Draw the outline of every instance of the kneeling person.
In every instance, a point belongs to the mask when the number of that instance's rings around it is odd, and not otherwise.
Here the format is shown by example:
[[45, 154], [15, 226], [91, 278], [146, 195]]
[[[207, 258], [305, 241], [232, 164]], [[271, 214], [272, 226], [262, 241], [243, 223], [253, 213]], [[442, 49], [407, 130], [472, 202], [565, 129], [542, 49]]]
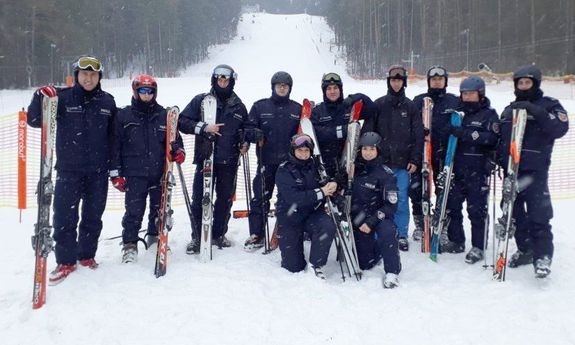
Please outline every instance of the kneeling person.
[[299, 134], [292, 137], [290, 156], [287, 161], [281, 164], [276, 174], [276, 183], [278, 190], [276, 209], [278, 228], [278, 236], [282, 259], [281, 266], [291, 272], [298, 272], [304, 270], [306, 263], [304, 256], [304, 232], [309, 233], [311, 238], [310, 262], [316, 276], [324, 280], [323, 266], [327, 263], [330, 248], [336, 232], [335, 224], [325, 210], [325, 198], [331, 196], [336, 192], [337, 186], [336, 182], [329, 182], [323, 186], [320, 185], [320, 178], [315, 160], [310, 157], [314, 147], [314, 142], [308, 135]]
[[394, 219], [395, 213], [397, 209], [398, 193], [397, 183], [392, 170], [384, 165], [379, 154], [381, 138], [376, 132], [367, 132], [362, 135], [359, 143], [361, 154], [356, 165], [356, 174], [353, 181], [351, 216], [360, 268], [364, 270], [370, 269], [378, 263], [380, 258], [383, 257], [385, 274], [383, 282], [384, 288], [393, 288], [399, 285], [398, 275], [401, 270], [401, 266], [398, 245], [398, 234]]

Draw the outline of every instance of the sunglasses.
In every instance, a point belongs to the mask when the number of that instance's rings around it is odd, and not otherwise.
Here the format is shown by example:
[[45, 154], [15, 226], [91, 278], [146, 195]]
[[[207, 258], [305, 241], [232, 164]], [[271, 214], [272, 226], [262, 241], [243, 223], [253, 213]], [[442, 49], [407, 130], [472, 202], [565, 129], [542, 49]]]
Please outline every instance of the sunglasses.
[[155, 94], [155, 90], [151, 88], [140, 88], [137, 90], [138, 94], [152, 95]]
[[294, 145], [294, 146], [299, 147], [306, 145], [306, 144], [311, 145], [312, 145], [312, 138], [307, 135], [299, 135], [293, 139]]
[[406, 73], [405, 69], [401, 68], [394, 68], [389, 71], [388, 75], [390, 78], [401, 77], [406, 77]]
[[334, 82], [341, 82], [341, 78], [338, 74], [334, 73], [327, 73], [326, 75], [325, 73], [322, 79], [323, 81]]
[[444, 68], [440, 67], [432, 67], [428, 72], [428, 77], [433, 77], [437, 76], [444, 77], [447, 75], [447, 71]]
[[227, 80], [231, 78], [237, 79], [237, 73], [236, 73], [231, 70], [227, 68], [221, 67], [214, 69], [213, 76], [218, 79], [223, 79]]
[[78, 68], [84, 70], [90, 69], [97, 72], [98, 72], [102, 71], [102, 67], [101, 62], [97, 59], [93, 57], [82, 57], [78, 59], [77, 64]]

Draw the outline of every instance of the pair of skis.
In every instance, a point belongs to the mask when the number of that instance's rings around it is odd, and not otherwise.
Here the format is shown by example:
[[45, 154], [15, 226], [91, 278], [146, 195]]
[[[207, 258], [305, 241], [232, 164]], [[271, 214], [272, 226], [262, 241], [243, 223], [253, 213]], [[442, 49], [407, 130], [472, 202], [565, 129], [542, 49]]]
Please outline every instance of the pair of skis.
[[[176, 106], [167, 108], [165, 149], [166, 155], [162, 180], [162, 194], [160, 207], [158, 213], [158, 240], [155, 270], [154, 272], [156, 277], [160, 277], [166, 274], [168, 253], [169, 249], [168, 244], [168, 234], [171, 230], [173, 226], [173, 211], [171, 206], [171, 202], [173, 191], [175, 184], [175, 179], [173, 169], [174, 164], [171, 158], [172, 142], [176, 141], [178, 129], [177, 129], [179, 114], [179, 108]], [[178, 166], [180, 177], [183, 183], [182, 171], [180, 166]], [[186, 188], [184, 196], [188, 193]]]
[[505, 281], [509, 240], [513, 235], [515, 231], [515, 223], [513, 217], [513, 209], [514, 203], [519, 192], [518, 179], [518, 174], [523, 140], [527, 118], [527, 112], [523, 109], [514, 109], [512, 117], [512, 127], [509, 151], [508, 164], [502, 188], [502, 215], [495, 226], [498, 242], [496, 252], [495, 262], [493, 270], [493, 280], [500, 281]]
[[[357, 252], [353, 235], [353, 231], [349, 213], [346, 213], [344, 217], [337, 207], [332, 201], [330, 197], [326, 197], [327, 205], [330, 215], [336, 226], [336, 244], [340, 266], [342, 273], [342, 279], [345, 280], [346, 274], [350, 277], [355, 277], [358, 281], [362, 278], [362, 273], [358, 263]], [[302, 112], [300, 120], [300, 127], [299, 132], [307, 135], [311, 137], [315, 144], [312, 154], [318, 164], [318, 169], [321, 180], [326, 183], [329, 178], [325, 170], [315, 132], [311, 120], [312, 106], [310, 100], [304, 99], [302, 106]], [[346, 157], [346, 165], [353, 176], [353, 164], [357, 148], [360, 128], [358, 121], [362, 106], [362, 102], [356, 102], [352, 109], [352, 113], [348, 127], [348, 138], [355, 138], [355, 143], [351, 143], [348, 139], [344, 152]], [[348, 202], [346, 209], [350, 207]]]
[[38, 216], [34, 231], [32, 238], [32, 245], [35, 252], [35, 263], [33, 293], [33, 309], [41, 308], [45, 304], [46, 300], [47, 258], [53, 247], [53, 241], [51, 235], [50, 212], [54, 190], [52, 179], [53, 161], [54, 156], [53, 151], [56, 138], [56, 120], [58, 105], [58, 96], [56, 94], [42, 96], [42, 117], [41, 140], [40, 176], [37, 188]]

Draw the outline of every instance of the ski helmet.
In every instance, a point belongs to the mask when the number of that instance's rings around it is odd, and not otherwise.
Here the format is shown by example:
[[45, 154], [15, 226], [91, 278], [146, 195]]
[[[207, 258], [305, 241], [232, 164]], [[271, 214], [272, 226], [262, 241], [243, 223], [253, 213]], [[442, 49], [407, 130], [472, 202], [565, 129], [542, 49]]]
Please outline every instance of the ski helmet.
[[337, 85], [340, 91], [340, 96], [339, 100], [343, 100], [343, 85], [341, 77], [337, 73], [331, 72], [324, 74], [322, 77], [321, 87], [324, 98], [324, 101], [328, 102], [328, 100], [325, 94], [326, 94], [326, 90], [329, 85]]
[[313, 140], [309, 135], [305, 134], [301, 133], [303, 134], [297, 134], [292, 136], [290, 145], [291, 143], [292, 154], [298, 148], [305, 147], [309, 148], [310, 152], [313, 153], [314, 147], [315, 146]]
[[470, 76], [463, 80], [460, 85], [460, 93], [467, 91], [477, 91], [479, 94], [480, 98], [485, 97], [485, 83], [482, 78], [481, 78], [477, 76]]
[[[220, 64], [215, 67], [212, 73], [211, 84], [219, 98], [220, 97], [226, 99], [232, 94], [235, 83], [237, 79], [237, 74], [231, 66], [224, 64]], [[219, 87], [217, 82], [219, 78], [224, 78], [229, 80], [229, 84], [224, 88]]]
[[291, 76], [289, 73], [282, 71], [278, 71], [273, 75], [271, 79], [271, 83], [272, 89], [274, 88], [275, 84], [287, 84], [290, 88], [291, 89], [293, 85], [293, 81]]
[[374, 132], [367, 132], [363, 134], [362, 134], [359, 141], [358, 145], [359, 147], [368, 146], [374, 146], [379, 149], [382, 139], [380, 135], [378, 133]]
[[532, 79], [536, 90], [540, 87], [542, 76], [541, 71], [534, 65], [526, 65], [528, 66], [523, 66], [516, 70], [513, 74], [513, 79], [515, 86], [516, 86], [519, 79], [523, 78], [527, 78]]
[[430, 83], [430, 79], [437, 76], [446, 78], [445, 79], [445, 87], [447, 87], [448, 83], [448, 72], [444, 67], [437, 65], [436, 65], [429, 68], [426, 74], [427, 78], [427, 84], [429, 89]]
[[391, 88], [390, 81], [392, 79], [398, 79], [403, 80], [403, 87], [404, 89], [407, 85], [407, 71], [403, 66], [399, 65], [393, 65], [388, 69], [387, 76], [387, 82], [388, 88], [392, 89]]
[[78, 81], [78, 74], [80, 70], [88, 70], [98, 72], [100, 81], [102, 78], [103, 67], [101, 63], [97, 58], [90, 56], [81, 56], [77, 61], [73, 63], [73, 70], [76, 82]]
[[143, 74], [136, 76], [132, 82], [132, 84], [133, 94], [135, 99], [139, 99], [138, 96], [138, 90], [141, 88], [146, 88], [151, 89], [154, 91], [154, 95], [153, 99], [155, 99], [157, 95], [157, 83], [155, 79], [151, 76], [149, 75]]

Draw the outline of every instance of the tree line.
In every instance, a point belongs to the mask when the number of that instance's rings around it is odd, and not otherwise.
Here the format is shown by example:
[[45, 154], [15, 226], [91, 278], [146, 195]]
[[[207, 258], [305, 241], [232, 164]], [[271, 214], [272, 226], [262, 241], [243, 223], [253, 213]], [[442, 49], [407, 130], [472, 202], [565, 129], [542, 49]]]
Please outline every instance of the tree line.
[[413, 68], [422, 75], [430, 65], [441, 64], [451, 71], [465, 70], [477, 71], [479, 64], [484, 63], [495, 72], [511, 72], [519, 65], [534, 63], [541, 67], [545, 74], [556, 75], [575, 74], [575, 0], [481, 0], [331, 0], [325, 13], [329, 25], [334, 29], [336, 37], [335, 44], [344, 49], [350, 63], [350, 72], [356, 76], [370, 78], [384, 76], [388, 66], [398, 63], [409, 66], [413, 63]]
[[240, 0], [145, 0], [141, 1], [125, 0], [22, 0], [14, 1], [0, 0], [0, 89], [33, 86], [49, 82], [62, 83], [65, 75], [70, 75], [72, 63], [81, 55], [92, 55], [102, 59], [105, 77], [121, 77], [131, 72], [152, 74], [156, 76], [174, 76], [177, 70], [206, 58], [209, 45], [225, 43], [235, 36], [241, 9]]

